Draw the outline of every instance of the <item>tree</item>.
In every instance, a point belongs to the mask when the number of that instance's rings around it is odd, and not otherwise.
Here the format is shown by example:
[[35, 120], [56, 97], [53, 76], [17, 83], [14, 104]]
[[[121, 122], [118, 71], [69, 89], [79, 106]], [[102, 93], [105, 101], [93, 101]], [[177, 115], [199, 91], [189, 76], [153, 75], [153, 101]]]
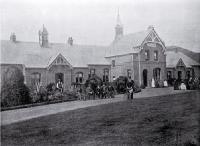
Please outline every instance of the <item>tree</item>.
[[1, 91], [1, 106], [4, 107], [14, 106], [23, 104], [27, 104], [31, 102], [31, 99], [29, 93], [29, 89], [24, 83], [24, 78], [23, 74], [21, 70], [14, 66], [10, 66], [2, 76]]

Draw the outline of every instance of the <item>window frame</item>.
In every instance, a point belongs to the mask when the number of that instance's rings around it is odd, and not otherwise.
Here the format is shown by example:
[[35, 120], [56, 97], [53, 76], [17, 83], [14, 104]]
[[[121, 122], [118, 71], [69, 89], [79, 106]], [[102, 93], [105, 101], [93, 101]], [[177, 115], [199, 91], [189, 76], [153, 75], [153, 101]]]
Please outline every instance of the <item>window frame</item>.
[[156, 49], [154, 52], [154, 61], [158, 61], [158, 51]]
[[130, 78], [131, 78], [132, 73], [131, 69], [127, 69], [127, 77]]
[[109, 69], [108, 68], [104, 68], [103, 73], [103, 82], [109, 82]]
[[150, 60], [150, 51], [149, 50], [145, 50], [145, 59], [146, 61]]
[[115, 60], [112, 60], [112, 67], [115, 67], [116, 66], [115, 62], [116, 64]]
[[83, 72], [77, 72], [76, 75], [76, 79], [75, 77], [76, 83], [83, 83]]

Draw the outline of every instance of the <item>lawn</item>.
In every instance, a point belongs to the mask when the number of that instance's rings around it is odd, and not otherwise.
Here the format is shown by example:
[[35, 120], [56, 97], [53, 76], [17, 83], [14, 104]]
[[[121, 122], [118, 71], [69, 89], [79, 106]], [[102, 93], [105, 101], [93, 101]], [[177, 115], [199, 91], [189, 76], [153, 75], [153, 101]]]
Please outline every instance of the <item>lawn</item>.
[[26, 145], [34, 145], [36, 146], [41, 145], [46, 146], [53, 145], [51, 146], [60, 145], [92, 145], [90, 146], [99, 145], [113, 145], [152, 146], [162, 145], [163, 146], [173, 146], [178, 145], [192, 146], [192, 144], [197, 145], [200, 140], [199, 134], [200, 110], [200, 92], [195, 91], [183, 94], [139, 99], [135, 99], [132, 101], [126, 101], [93, 107], [75, 110], [29, 120], [22, 122], [4, 126], [1, 127], [1, 138], [2, 146], [13, 145], [17, 145], [21, 146]]

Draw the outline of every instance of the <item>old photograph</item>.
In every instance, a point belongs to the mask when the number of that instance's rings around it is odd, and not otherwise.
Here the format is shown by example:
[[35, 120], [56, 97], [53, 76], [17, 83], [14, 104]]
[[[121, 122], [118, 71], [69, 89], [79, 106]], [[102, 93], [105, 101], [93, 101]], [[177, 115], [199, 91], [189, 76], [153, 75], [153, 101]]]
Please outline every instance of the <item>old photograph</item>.
[[194, 0], [64, 0], [0, 0], [0, 7], [0, 90], [0, 97], [1, 105], [0, 118], [1, 138], [0, 145], [5, 146], [134, 146], [200, 146], [200, 13], [200, 0]]

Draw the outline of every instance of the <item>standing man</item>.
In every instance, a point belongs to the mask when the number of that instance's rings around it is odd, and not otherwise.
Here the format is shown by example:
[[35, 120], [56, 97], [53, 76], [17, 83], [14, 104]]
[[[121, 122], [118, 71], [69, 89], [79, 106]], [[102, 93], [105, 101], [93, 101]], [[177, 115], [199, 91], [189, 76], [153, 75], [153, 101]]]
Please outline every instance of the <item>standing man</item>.
[[134, 81], [130, 79], [129, 79], [127, 83], [128, 97], [128, 99], [133, 99], [133, 95], [134, 85]]
[[63, 84], [59, 78], [56, 86], [58, 90], [62, 93], [63, 91]]

